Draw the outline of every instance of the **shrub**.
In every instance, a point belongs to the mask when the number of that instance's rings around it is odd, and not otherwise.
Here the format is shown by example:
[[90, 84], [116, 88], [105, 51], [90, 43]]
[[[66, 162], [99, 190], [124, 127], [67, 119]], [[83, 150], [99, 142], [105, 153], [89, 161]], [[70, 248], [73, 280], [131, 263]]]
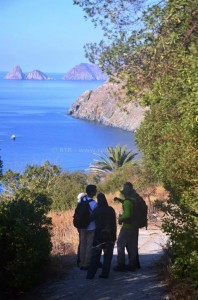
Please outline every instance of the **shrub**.
[[103, 181], [98, 185], [98, 190], [100, 190], [105, 193], [112, 193], [116, 192], [121, 189], [124, 183], [128, 181], [132, 182], [134, 185], [134, 187], [140, 191], [144, 189], [153, 185], [156, 185], [156, 181], [153, 178], [149, 171], [144, 169], [139, 165], [128, 164], [120, 168], [112, 173], [107, 175]]
[[31, 287], [39, 279], [42, 269], [47, 261], [51, 248], [50, 232], [51, 220], [50, 218], [46, 217], [45, 213], [47, 212], [49, 205], [49, 200], [45, 195], [33, 193], [32, 194], [22, 193], [18, 193], [14, 200], [6, 201], [0, 201], [0, 283], [7, 290], [17, 289], [15, 290], [25, 290]]
[[197, 232], [198, 226], [197, 219], [198, 215], [194, 212], [190, 210], [188, 205], [184, 204], [181, 205], [173, 204], [171, 200], [166, 206], [162, 208], [166, 215], [163, 225], [163, 229], [167, 232], [170, 238], [169, 248], [171, 255], [172, 264], [171, 271], [172, 269], [172, 274], [176, 280], [183, 280], [184, 278], [190, 282], [194, 287], [198, 287], [198, 269], [194, 266], [198, 266], [198, 237]]
[[80, 193], [85, 191], [86, 185], [86, 175], [80, 172], [70, 173], [63, 172], [58, 176], [54, 179], [53, 184], [50, 186], [49, 191], [50, 195], [52, 198], [52, 205], [51, 207], [52, 211], [63, 211], [68, 210], [75, 207], [77, 203], [77, 195]]
[[49, 196], [52, 200], [52, 204], [51, 209], [54, 211], [67, 210], [74, 207], [76, 203], [77, 195], [81, 192], [85, 190], [87, 177], [84, 173], [80, 172], [68, 173], [70, 172], [63, 172], [60, 167], [52, 164], [47, 161], [42, 165], [27, 165], [25, 170], [22, 174], [16, 173], [10, 170], [6, 172], [3, 176], [3, 182], [6, 188], [5, 187], [6, 192], [4, 192], [5, 196], [9, 199], [13, 198], [13, 196], [18, 190], [23, 191], [24, 189], [29, 191], [31, 194], [31, 191], [38, 191], [47, 197]]

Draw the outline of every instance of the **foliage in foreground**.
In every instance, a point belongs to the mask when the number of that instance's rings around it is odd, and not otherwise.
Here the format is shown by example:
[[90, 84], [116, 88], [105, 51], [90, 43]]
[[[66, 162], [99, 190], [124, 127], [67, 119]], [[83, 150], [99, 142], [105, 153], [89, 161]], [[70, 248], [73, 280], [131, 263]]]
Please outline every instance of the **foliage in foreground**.
[[38, 280], [47, 261], [51, 250], [50, 230], [51, 226], [51, 219], [45, 216], [49, 208], [50, 201], [45, 195], [37, 193], [30, 193], [25, 190], [23, 194], [16, 194], [14, 200], [1, 200], [0, 204], [0, 283], [2, 288], [8, 292], [12, 290], [26, 290], [35, 284]]
[[51, 207], [50, 209], [55, 211], [66, 210], [73, 208], [76, 204], [77, 199], [77, 195], [81, 192], [85, 190], [87, 176], [81, 172], [77, 172], [71, 173], [65, 171], [63, 172], [61, 168], [46, 161], [43, 165], [27, 165], [26, 169], [22, 174], [16, 173], [10, 170], [5, 173], [2, 180], [5, 186], [5, 197], [8, 199], [12, 198], [16, 192], [22, 192], [24, 188], [28, 189], [30, 191], [35, 191], [43, 193], [47, 197], [51, 197]]
[[16, 289], [16, 291], [29, 289], [38, 281], [44, 267], [47, 262], [52, 247], [50, 234], [51, 230], [51, 219], [45, 215], [51, 210], [58, 211], [62, 211], [70, 209], [76, 205], [78, 192], [79, 193], [85, 190], [87, 176], [80, 172], [69, 173], [61, 171], [60, 167], [53, 165], [46, 161], [43, 165], [28, 165], [22, 174], [9, 170], [1, 177], [4, 185], [4, 191], [0, 196], [0, 283], [6, 291]]

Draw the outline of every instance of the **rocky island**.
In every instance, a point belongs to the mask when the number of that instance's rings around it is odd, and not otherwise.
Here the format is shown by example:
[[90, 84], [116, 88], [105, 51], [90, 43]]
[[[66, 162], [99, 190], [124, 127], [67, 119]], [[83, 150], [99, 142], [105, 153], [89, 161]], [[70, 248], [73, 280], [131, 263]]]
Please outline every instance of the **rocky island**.
[[44, 73], [38, 70], [35, 70], [26, 74], [22, 72], [22, 70], [20, 66], [14, 66], [12, 70], [6, 75], [4, 79], [15, 80], [51, 80], [53, 79], [49, 77]]
[[6, 75], [4, 79], [23, 80], [25, 79], [25, 74], [23, 73], [21, 68], [19, 67], [21, 66], [14, 66], [12, 70]]
[[89, 81], [94, 80], [102, 80], [106, 81], [108, 78], [108, 76], [104, 73], [101, 70], [98, 65], [85, 63], [81, 63], [73, 68], [68, 72], [64, 75], [63, 80], [85, 80]]
[[48, 77], [48, 75], [38, 70], [32, 70], [34, 71], [30, 72], [26, 75], [26, 79], [29, 80], [50, 80], [53, 78]]
[[84, 92], [70, 108], [67, 113], [68, 114], [76, 118], [89, 120], [94, 121], [110, 126], [119, 128], [130, 131], [133, 131], [141, 125], [139, 124], [143, 121], [145, 112], [149, 108], [144, 108], [131, 102], [120, 103], [116, 91], [118, 91], [118, 87], [115, 83], [106, 82], [94, 91], [88, 91]]

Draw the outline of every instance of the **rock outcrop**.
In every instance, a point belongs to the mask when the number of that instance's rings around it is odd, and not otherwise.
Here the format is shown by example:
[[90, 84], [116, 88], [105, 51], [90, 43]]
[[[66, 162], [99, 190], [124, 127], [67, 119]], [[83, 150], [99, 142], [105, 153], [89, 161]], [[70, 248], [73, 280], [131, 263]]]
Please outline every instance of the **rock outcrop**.
[[49, 77], [44, 73], [38, 70], [35, 70], [26, 74], [22, 72], [22, 68], [21, 70], [20, 66], [15, 66], [5, 77], [4, 79], [21, 80], [49, 80], [53, 79]]
[[140, 126], [140, 124], [144, 118], [144, 112], [149, 108], [144, 108], [131, 102], [124, 103], [119, 101], [118, 90], [118, 85], [112, 83], [106, 82], [100, 87], [93, 91], [87, 91], [83, 93], [71, 107], [66, 114], [72, 115], [74, 117], [87, 120], [99, 122], [106, 125], [119, 128], [130, 131], [133, 131]]
[[100, 70], [99, 66], [98, 65], [83, 63], [81, 63], [73, 68], [68, 72], [64, 75], [63, 80], [91, 80], [102, 80], [106, 81], [108, 78], [108, 76]]
[[14, 66], [12, 70], [5, 76], [5, 79], [9, 79], [20, 80], [24, 80], [25, 78], [25, 74], [23, 73], [21, 68], [19, 67], [21, 66]]
[[33, 70], [35, 71], [30, 72], [27, 74], [25, 79], [30, 80], [51, 80], [51, 78], [49, 77], [44, 73], [38, 70]]

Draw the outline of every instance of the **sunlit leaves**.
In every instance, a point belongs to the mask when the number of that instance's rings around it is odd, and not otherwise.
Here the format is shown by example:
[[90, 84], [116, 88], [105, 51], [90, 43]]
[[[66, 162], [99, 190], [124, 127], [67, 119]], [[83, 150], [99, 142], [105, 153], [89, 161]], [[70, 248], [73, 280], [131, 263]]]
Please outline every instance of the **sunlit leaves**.
[[131, 162], [133, 159], [137, 154], [138, 153], [134, 153], [131, 151], [127, 151], [127, 149], [126, 145], [122, 147], [119, 145], [115, 146], [117, 147], [109, 147], [107, 148], [107, 152], [102, 155], [97, 155], [100, 159], [101, 160], [96, 160], [92, 165], [91, 163], [90, 169], [92, 172], [101, 173], [110, 173], [114, 171]]

